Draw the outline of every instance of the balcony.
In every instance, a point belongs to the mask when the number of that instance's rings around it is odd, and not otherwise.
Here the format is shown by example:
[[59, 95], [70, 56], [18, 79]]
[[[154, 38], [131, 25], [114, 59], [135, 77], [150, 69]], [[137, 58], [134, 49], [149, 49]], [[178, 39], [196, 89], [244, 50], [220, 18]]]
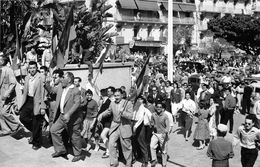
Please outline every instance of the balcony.
[[134, 23], [145, 23], [149, 24], [154, 23], [154, 24], [163, 23], [163, 21], [161, 19], [148, 17], [142, 17], [138, 18], [133, 16], [120, 15], [120, 16], [115, 17], [115, 21], [118, 22]]
[[167, 37], [163, 36], [160, 36], [159, 39], [159, 41], [164, 42], [162, 43], [167, 42]]
[[173, 24], [184, 25], [194, 25], [195, 23], [195, 22], [194, 18], [183, 18], [173, 17]]

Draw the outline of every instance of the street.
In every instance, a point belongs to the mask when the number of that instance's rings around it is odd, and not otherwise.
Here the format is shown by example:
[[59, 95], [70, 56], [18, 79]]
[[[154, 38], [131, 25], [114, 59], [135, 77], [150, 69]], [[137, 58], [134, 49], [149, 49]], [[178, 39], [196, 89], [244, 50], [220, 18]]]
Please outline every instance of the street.
[[[83, 151], [83, 155], [85, 155], [84, 161], [80, 161], [75, 163], [70, 162], [73, 158], [71, 154], [68, 155], [69, 160], [62, 158], [57, 158], [53, 159], [51, 155], [54, 151], [52, 146], [46, 144], [46, 140], [44, 140], [44, 147], [35, 152], [27, 142], [30, 134], [23, 131], [18, 133], [13, 137], [9, 136], [1, 137], [0, 140], [0, 166], [3, 167], [65, 167], [107, 167], [109, 166], [109, 159], [102, 159], [101, 157], [104, 152], [101, 148], [98, 152], [90, 149], [90, 153]], [[170, 135], [170, 139], [168, 152], [170, 157], [168, 161], [168, 167], [211, 167], [211, 161], [206, 155], [207, 147], [202, 150], [197, 150], [195, 146], [193, 146], [193, 138], [192, 140], [193, 132], [191, 135], [191, 139], [187, 142], [185, 141], [183, 136], [178, 130], [177, 123], [174, 128], [175, 132]], [[230, 167], [240, 167], [240, 147], [241, 146], [237, 145], [234, 150], [235, 154], [234, 158], [230, 160]], [[234, 129], [235, 129], [244, 121], [244, 117], [237, 113], [234, 117], [235, 122]], [[260, 162], [259, 157], [256, 162], [255, 167], [260, 167]], [[132, 166], [137, 167], [141, 166], [141, 162], [137, 162]], [[232, 135], [228, 134], [226, 138], [229, 140], [232, 140]], [[196, 125], [196, 120], [195, 118], [192, 130], [194, 131]], [[119, 166], [124, 166], [121, 162]], [[162, 165], [156, 165], [159, 167]]]

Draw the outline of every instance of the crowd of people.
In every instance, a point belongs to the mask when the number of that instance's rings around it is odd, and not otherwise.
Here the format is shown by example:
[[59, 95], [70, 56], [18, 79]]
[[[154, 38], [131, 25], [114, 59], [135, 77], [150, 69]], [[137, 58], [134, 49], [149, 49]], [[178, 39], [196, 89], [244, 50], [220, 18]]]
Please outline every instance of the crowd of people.
[[[212, 160], [212, 167], [229, 166], [228, 159], [234, 157], [233, 146], [240, 142], [241, 148], [241, 162], [243, 167], [253, 167], [258, 155], [258, 140], [260, 140], [260, 92], [254, 92], [249, 83], [242, 79], [236, 80], [233, 71], [218, 75], [207, 75], [207, 72], [214, 73], [214, 63], [211, 69], [210, 62], [206, 60], [205, 64], [211, 71], [204, 71], [198, 72], [196, 68], [186, 70], [176, 65], [174, 69], [174, 81], [167, 81], [165, 56], [153, 56], [150, 61], [147, 74], [148, 84], [143, 87], [143, 92], [139, 94], [134, 85], [128, 94], [124, 85], [119, 88], [111, 87], [98, 89], [92, 81], [92, 74], [88, 77], [89, 83], [82, 83], [82, 79], [70, 72], [65, 73], [59, 68], [50, 73], [47, 66], [40, 66], [36, 59], [28, 61], [28, 74], [23, 80], [22, 97], [16, 97], [15, 90], [17, 83], [13, 70], [8, 65], [8, 58], [0, 54], [0, 87], [1, 95], [0, 135], [6, 135], [14, 133], [24, 127], [29, 130], [32, 134], [28, 141], [34, 150], [40, 149], [42, 145], [42, 133], [46, 128], [49, 133], [49, 141], [54, 147], [53, 158], [66, 157], [68, 147], [72, 147], [74, 156], [71, 162], [76, 162], [82, 159], [82, 150], [88, 151], [92, 149], [98, 151], [102, 142], [106, 150], [101, 158], [110, 158], [110, 166], [118, 166], [120, 157], [125, 160], [125, 166], [130, 167], [137, 159], [142, 163], [142, 167], [146, 167], [150, 161], [152, 167], [158, 163], [157, 157], [161, 154], [162, 166], [167, 166], [168, 150], [168, 145], [174, 124], [182, 128], [185, 142], [191, 140], [191, 132], [195, 118], [198, 122], [192, 138], [200, 144], [196, 149], [201, 150], [208, 146], [207, 154]], [[246, 115], [245, 124], [240, 126], [237, 130], [233, 131], [233, 117], [234, 113]], [[19, 120], [16, 119], [11, 111], [15, 98], [22, 98], [22, 105], [17, 108], [19, 115]], [[201, 81], [196, 89], [189, 81], [189, 77], [196, 74]], [[234, 134], [234, 142], [230, 143], [224, 138], [227, 133]], [[133, 71], [133, 82], [137, 78], [139, 66], [134, 66]], [[94, 99], [92, 94], [96, 93], [100, 95], [100, 99]], [[231, 123], [228, 129], [227, 122]], [[227, 67], [224, 62], [223, 69]], [[81, 146], [85, 143], [86, 147]]]

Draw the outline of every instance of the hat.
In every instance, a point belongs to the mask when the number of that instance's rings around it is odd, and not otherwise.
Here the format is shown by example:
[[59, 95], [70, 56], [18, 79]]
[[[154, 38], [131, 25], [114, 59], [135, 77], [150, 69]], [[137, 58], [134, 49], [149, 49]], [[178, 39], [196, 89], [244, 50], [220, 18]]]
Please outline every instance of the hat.
[[221, 132], [227, 132], [228, 128], [227, 126], [223, 124], [219, 124], [217, 127], [217, 129]]

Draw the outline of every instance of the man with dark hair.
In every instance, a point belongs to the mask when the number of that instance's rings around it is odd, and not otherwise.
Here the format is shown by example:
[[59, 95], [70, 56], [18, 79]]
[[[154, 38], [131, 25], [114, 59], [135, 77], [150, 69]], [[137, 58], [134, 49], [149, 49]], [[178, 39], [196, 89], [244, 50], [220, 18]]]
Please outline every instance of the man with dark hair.
[[[102, 139], [105, 146], [106, 150], [102, 157], [103, 158], [107, 158], [109, 157], [108, 140], [108, 135], [110, 127], [111, 126], [112, 116], [104, 118], [103, 118], [101, 122], [103, 126], [103, 129], [100, 135]], [[102, 114], [105, 111], [109, 108], [111, 101], [108, 97], [108, 93], [107, 89], [101, 89], [101, 101], [102, 103], [100, 107], [98, 115]]]
[[260, 138], [260, 130], [254, 127], [255, 123], [256, 116], [254, 114], [250, 114], [246, 116], [245, 120], [245, 124], [240, 126], [234, 136], [234, 143], [232, 144], [236, 145], [239, 141], [240, 142], [241, 150], [241, 159], [242, 167], [253, 167], [258, 155], [258, 151], [256, 147], [256, 142], [259, 142]]
[[[86, 97], [86, 93], [88, 93], [85, 91], [87, 90], [82, 87], [81, 86], [82, 79], [79, 77], [75, 77], [74, 80], [74, 85], [80, 90], [81, 94], [81, 104], [83, 105], [84, 102]], [[84, 112], [83, 106], [80, 108], [83, 109], [82, 112], [83, 111]]]
[[132, 132], [132, 123], [131, 121], [133, 117], [133, 106], [130, 102], [123, 99], [122, 98], [122, 90], [117, 88], [114, 95], [115, 101], [112, 101], [108, 109], [97, 117], [100, 122], [102, 119], [112, 115], [113, 118], [109, 132], [109, 143], [110, 163], [110, 167], [114, 167], [118, 166], [117, 147], [117, 142], [119, 138], [120, 140], [121, 146], [124, 157], [126, 161], [126, 167], [131, 167], [132, 165], [132, 146], [131, 142]]
[[10, 112], [10, 108], [13, 102], [16, 95], [15, 92], [16, 81], [14, 73], [12, 69], [7, 66], [8, 58], [1, 54], [0, 59], [0, 136], [9, 134], [16, 131], [20, 126], [20, 125], [9, 112]]
[[40, 67], [40, 71], [43, 75], [47, 76], [48, 72], [48, 68], [46, 66], [42, 66]]
[[224, 103], [223, 108], [224, 109], [222, 114], [221, 117], [221, 123], [227, 125], [228, 121], [230, 122], [230, 126], [229, 133], [232, 133], [233, 129], [233, 116], [236, 105], [236, 100], [231, 94], [231, 88], [229, 87], [230, 88], [226, 88], [225, 93], [226, 95]]
[[[54, 112], [56, 104], [56, 98], [58, 87], [61, 86], [61, 82], [63, 78], [64, 72], [60, 69], [55, 69], [52, 74], [52, 78], [51, 81], [46, 81], [44, 86], [48, 93], [47, 94], [47, 98], [48, 100], [46, 101], [48, 106], [49, 122], [49, 127], [50, 129], [53, 124], [54, 120]], [[51, 143], [51, 135], [49, 132], [49, 139]]]
[[74, 86], [74, 76], [71, 72], [67, 72], [62, 80], [61, 84], [62, 85], [58, 87], [56, 99], [56, 104], [54, 110], [54, 122], [50, 130], [52, 137], [53, 144], [55, 152], [52, 155], [53, 158], [66, 155], [66, 149], [63, 143], [61, 134], [64, 129], [67, 129], [69, 136], [71, 140], [74, 156], [72, 162], [80, 161], [81, 157], [81, 137], [80, 133], [81, 131], [82, 117], [82, 113], [78, 109], [80, 106], [80, 93], [79, 89]]
[[169, 129], [169, 121], [168, 117], [164, 112], [164, 111], [166, 107], [162, 102], [157, 102], [156, 105], [156, 112], [152, 114], [151, 121], [151, 125], [153, 128], [153, 135], [151, 139], [150, 147], [151, 155], [151, 167], [155, 167], [157, 163], [157, 159], [156, 150], [158, 146], [158, 144], [159, 142], [162, 150], [162, 166], [165, 167], [166, 167], [167, 159], [167, 144]]
[[116, 100], [114, 98], [114, 94], [116, 89], [112, 86], [109, 86], [107, 89], [107, 94], [110, 100], [112, 101]]
[[[86, 92], [86, 98], [83, 100], [85, 101], [83, 106], [86, 108], [86, 112], [85, 117], [83, 123], [83, 129], [81, 133], [81, 137], [82, 135], [85, 140], [87, 145], [87, 147], [86, 151], [90, 151], [88, 150], [92, 147], [91, 146], [89, 143], [91, 138], [94, 134], [94, 133], [92, 130], [96, 121], [96, 119], [98, 112], [98, 106], [97, 102], [93, 99], [93, 93], [89, 88]], [[95, 148], [96, 149], [98, 150], [98, 148], [96, 147], [100, 146], [96, 143]]]
[[220, 167], [224, 166], [228, 167], [229, 165], [229, 158], [233, 158], [234, 155], [232, 143], [228, 141], [225, 139], [223, 138], [226, 136], [227, 130], [228, 129], [226, 125], [222, 124], [219, 124], [217, 127], [217, 138], [211, 141], [208, 148], [207, 152], [207, 156], [211, 158], [212, 160], [212, 167]]
[[32, 149], [37, 150], [41, 147], [42, 125], [43, 120], [43, 116], [46, 112], [47, 106], [45, 102], [44, 83], [44, 76], [40, 74], [37, 70], [37, 63], [33, 61], [29, 61], [29, 70], [28, 68], [29, 73], [30, 74], [25, 77], [25, 82], [23, 91], [22, 104], [20, 109], [20, 120], [26, 128], [32, 132], [32, 137], [29, 141], [29, 144], [33, 144]]

